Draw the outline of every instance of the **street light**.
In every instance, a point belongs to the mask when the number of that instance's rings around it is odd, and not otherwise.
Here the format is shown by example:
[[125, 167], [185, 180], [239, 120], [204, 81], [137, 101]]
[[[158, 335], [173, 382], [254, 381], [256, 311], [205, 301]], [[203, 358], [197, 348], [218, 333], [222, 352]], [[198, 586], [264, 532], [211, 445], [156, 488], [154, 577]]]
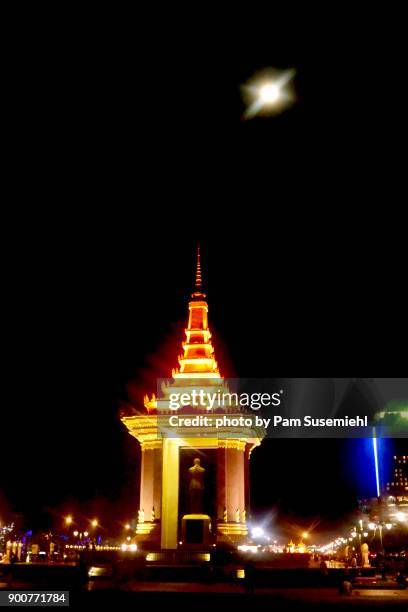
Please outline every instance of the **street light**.
[[68, 525], [72, 524], [73, 520], [72, 516], [70, 515], [69, 515], [65, 517], [65, 521], [66, 525]]
[[91, 522], [92, 527], [96, 528], [98, 525], [98, 521], [97, 519], [93, 519]]
[[264, 534], [264, 530], [262, 527], [258, 526], [255, 527], [254, 526], [251, 532], [253, 538], [258, 538], [263, 536]]

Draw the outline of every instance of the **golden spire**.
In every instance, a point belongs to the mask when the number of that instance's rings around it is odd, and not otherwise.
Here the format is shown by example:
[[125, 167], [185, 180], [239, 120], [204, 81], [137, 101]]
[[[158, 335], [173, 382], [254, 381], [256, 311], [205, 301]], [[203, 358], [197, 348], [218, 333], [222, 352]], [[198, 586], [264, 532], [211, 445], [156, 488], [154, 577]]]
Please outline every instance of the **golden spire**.
[[196, 290], [200, 290], [202, 286], [201, 264], [200, 249], [200, 244], [198, 241], [197, 248], [197, 263], [196, 268], [195, 285]]
[[197, 246], [197, 255], [196, 268], [195, 279], [194, 290], [191, 295], [192, 299], [200, 300], [205, 299], [206, 295], [203, 290], [202, 285], [201, 257], [200, 247], [200, 243], [198, 241]]
[[200, 245], [198, 242], [197, 249], [197, 257], [194, 289], [189, 304], [189, 316], [187, 326], [185, 330], [186, 339], [183, 343], [183, 353], [179, 358], [179, 370], [173, 372], [173, 378], [186, 378], [200, 377], [220, 378], [220, 373], [214, 355], [214, 349], [211, 342], [211, 334], [208, 325], [208, 305], [205, 299], [206, 295], [202, 289], [201, 255], [200, 250]]

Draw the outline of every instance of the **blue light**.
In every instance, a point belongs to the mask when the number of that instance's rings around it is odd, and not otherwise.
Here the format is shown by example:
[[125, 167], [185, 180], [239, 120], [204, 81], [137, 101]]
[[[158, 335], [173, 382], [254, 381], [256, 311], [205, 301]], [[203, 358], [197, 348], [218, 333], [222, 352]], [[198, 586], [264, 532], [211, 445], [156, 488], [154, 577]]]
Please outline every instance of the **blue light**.
[[381, 492], [380, 491], [380, 481], [379, 470], [378, 453], [377, 438], [375, 437], [376, 435], [375, 428], [373, 428], [373, 430], [374, 436], [372, 440], [373, 444], [374, 458], [375, 466], [376, 488], [377, 493], [377, 497], [380, 497]]

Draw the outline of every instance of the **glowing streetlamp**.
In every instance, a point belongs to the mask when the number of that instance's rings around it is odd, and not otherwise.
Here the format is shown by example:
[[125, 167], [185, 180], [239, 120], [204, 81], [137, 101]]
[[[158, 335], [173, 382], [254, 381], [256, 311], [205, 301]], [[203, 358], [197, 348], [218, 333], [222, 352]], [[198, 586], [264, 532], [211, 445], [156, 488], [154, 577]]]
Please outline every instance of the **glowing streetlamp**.
[[256, 77], [247, 85], [243, 88], [247, 104], [247, 108], [244, 114], [245, 119], [251, 118], [258, 114], [275, 114], [281, 112], [293, 102], [294, 96], [291, 86], [291, 82], [296, 72], [293, 69], [284, 71], [270, 70], [265, 71], [260, 75]]
[[309, 533], [306, 531], [302, 533], [302, 537], [303, 539], [307, 539], [309, 537]]
[[97, 519], [93, 519], [91, 522], [92, 527], [94, 528], [98, 527], [98, 521]]
[[70, 515], [69, 515], [65, 517], [65, 524], [68, 525], [72, 524], [73, 520], [72, 516]]
[[129, 530], [130, 529], [130, 525], [128, 522], [125, 526], [125, 530]]
[[264, 536], [264, 530], [262, 527], [258, 526], [252, 528], [251, 534], [253, 538], [259, 538]]

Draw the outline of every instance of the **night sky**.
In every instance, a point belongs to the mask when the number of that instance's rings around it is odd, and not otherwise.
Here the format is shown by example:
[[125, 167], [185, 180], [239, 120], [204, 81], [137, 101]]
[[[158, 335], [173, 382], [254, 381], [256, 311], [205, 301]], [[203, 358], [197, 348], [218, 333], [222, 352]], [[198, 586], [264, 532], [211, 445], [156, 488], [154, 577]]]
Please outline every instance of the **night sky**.
[[[192, 42], [166, 38], [159, 54], [153, 42], [146, 48], [125, 35], [105, 36], [98, 28], [65, 38], [60, 32], [36, 40], [35, 47], [15, 53], [16, 69], [10, 95], [8, 154], [5, 169], [10, 185], [10, 219], [2, 225], [6, 250], [3, 281], [5, 370], [1, 432], [0, 510], [19, 512], [29, 524], [45, 524], [69, 510], [101, 516], [108, 528], [137, 514], [138, 447], [119, 422], [118, 411], [130, 379], [142, 385], [170, 372], [179, 351], [192, 281], [196, 241], [202, 241], [204, 278], [221, 365], [243, 377], [405, 376], [407, 367], [401, 357], [407, 339], [402, 310], [406, 309], [406, 223], [402, 217], [403, 166], [399, 148], [406, 125], [398, 40], [380, 52], [374, 41], [337, 37], [328, 32], [310, 42], [289, 27], [261, 46], [248, 42], [224, 52], [205, 52]], [[359, 492], [344, 442], [268, 441], [252, 458], [254, 512], [280, 512], [284, 520], [336, 520], [354, 507]], [[269, 66], [296, 69], [297, 104], [281, 115], [244, 121], [240, 88], [255, 72]], [[379, 78], [389, 85], [379, 88]]]

